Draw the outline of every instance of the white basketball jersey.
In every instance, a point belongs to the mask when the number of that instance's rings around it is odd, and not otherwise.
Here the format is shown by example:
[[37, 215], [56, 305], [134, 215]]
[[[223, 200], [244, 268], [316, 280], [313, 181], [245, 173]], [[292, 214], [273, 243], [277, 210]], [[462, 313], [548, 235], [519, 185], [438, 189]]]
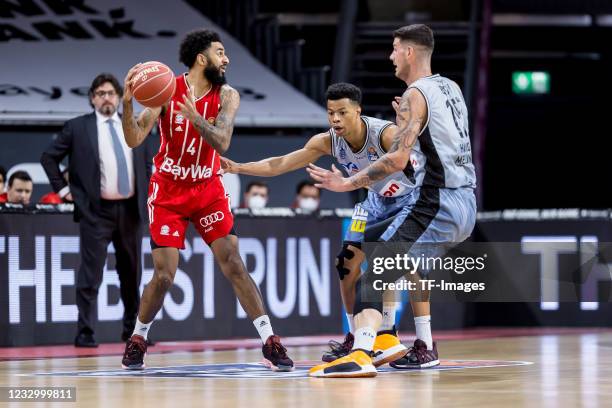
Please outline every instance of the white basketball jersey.
[[417, 185], [452, 188], [467, 187], [475, 188], [476, 184], [475, 170], [472, 161], [471, 147], [469, 135], [468, 112], [459, 86], [450, 79], [437, 75], [433, 75], [416, 80], [408, 87], [418, 89], [426, 99], [428, 110], [427, 122], [414, 148], [419, 150], [424, 156], [425, 173], [422, 180], [417, 180]]
[[[332, 138], [332, 154], [348, 175], [351, 176], [366, 168], [385, 154], [384, 150], [381, 143], [381, 136], [385, 128], [386, 128], [394, 123], [387, 121], [371, 117], [360, 116], [366, 126], [366, 139], [362, 148], [357, 152], [353, 152], [345, 139], [335, 134], [335, 132], [332, 127], [329, 131]], [[417, 164], [415, 160], [410, 160], [407, 167], [403, 172], [396, 172], [368, 186], [368, 189], [382, 196], [393, 197], [398, 197], [409, 193], [415, 187], [417, 172], [415, 170]]]

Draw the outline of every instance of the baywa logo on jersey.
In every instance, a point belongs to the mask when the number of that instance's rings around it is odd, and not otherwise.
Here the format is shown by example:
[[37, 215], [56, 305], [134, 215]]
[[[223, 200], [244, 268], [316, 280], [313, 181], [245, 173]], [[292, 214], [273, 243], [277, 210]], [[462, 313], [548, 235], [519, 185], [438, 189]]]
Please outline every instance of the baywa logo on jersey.
[[177, 165], [175, 165], [173, 159], [166, 157], [160, 169], [160, 171], [172, 174], [178, 177], [182, 180], [184, 180], [190, 177], [194, 179], [205, 178], [210, 178], [212, 175], [212, 169], [206, 166], [195, 165], [193, 164], [188, 167], [184, 167]]
[[379, 156], [374, 147], [370, 146], [367, 151], [368, 160], [371, 161], [375, 161], [379, 159]]
[[205, 228], [205, 232], [207, 232], [213, 229], [212, 225], [215, 223], [222, 221], [224, 218], [224, 213], [221, 211], [216, 211], [215, 213], [209, 214], [204, 217], [203, 216], [200, 220], [200, 225]]
[[351, 162], [347, 162], [349, 163], [343, 164], [341, 162], [341, 166], [349, 173], [355, 173], [359, 172], [359, 168], [358, 167], [355, 163]]

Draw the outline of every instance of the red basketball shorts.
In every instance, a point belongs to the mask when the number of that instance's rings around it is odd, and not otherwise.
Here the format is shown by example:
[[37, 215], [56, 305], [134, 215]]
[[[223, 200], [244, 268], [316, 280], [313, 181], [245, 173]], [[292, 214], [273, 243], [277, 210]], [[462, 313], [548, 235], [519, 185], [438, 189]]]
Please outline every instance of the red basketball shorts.
[[163, 247], [172, 247], [183, 249], [184, 245], [185, 233], [190, 220], [208, 246], [214, 241], [229, 234], [233, 226], [233, 216], [230, 209], [230, 198], [226, 193], [220, 177], [214, 177], [208, 181], [196, 183], [183, 183], [169, 180], [154, 173], [150, 182], [147, 202], [151, 237], [154, 243]]

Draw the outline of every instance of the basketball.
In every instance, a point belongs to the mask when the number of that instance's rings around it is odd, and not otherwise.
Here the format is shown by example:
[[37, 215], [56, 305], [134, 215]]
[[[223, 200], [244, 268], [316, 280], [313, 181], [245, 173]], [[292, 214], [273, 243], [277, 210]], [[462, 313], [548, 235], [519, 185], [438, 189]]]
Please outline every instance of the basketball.
[[172, 97], [175, 91], [176, 83], [173, 71], [166, 65], [160, 62], [154, 61], [144, 62], [134, 77], [133, 94], [136, 100], [144, 106], [153, 108], [162, 106]]

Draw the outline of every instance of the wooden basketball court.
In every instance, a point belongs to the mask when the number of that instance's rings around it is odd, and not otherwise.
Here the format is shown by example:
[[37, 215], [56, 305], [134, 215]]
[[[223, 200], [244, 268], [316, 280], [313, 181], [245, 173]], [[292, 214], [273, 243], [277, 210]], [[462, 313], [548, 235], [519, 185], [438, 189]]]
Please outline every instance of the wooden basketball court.
[[[108, 345], [88, 352], [107, 355], [73, 357], [76, 349], [66, 346], [63, 356], [57, 347], [35, 348], [19, 349], [0, 349], [0, 385], [14, 387], [76, 386], [76, 402], [45, 403], [52, 406], [121, 407], [149, 406], [153, 407], [214, 406], [263, 407], [278, 406], [329, 407], [404, 406], [433, 407], [447, 406], [458, 407], [490, 406], [501, 407], [534, 406], [559, 407], [587, 407], [612, 406], [612, 331], [600, 330], [516, 330], [506, 329], [486, 335], [471, 335], [469, 330], [458, 336], [440, 334], [438, 345], [442, 361], [440, 368], [417, 371], [399, 371], [386, 367], [373, 379], [316, 379], [306, 377], [307, 368], [317, 363], [324, 348], [323, 337], [287, 339], [291, 355], [298, 363], [295, 372], [279, 374], [268, 371], [259, 365], [260, 353], [258, 349], [211, 350], [241, 345], [239, 340], [225, 346], [220, 342], [213, 343], [221, 347], [199, 347], [205, 351], [194, 351], [199, 343], [162, 343], [152, 348], [146, 360], [148, 368], [140, 373], [120, 370], [120, 344]], [[242, 343], [250, 347], [258, 343], [250, 340]], [[1, 405], [22, 406], [20, 402]]]

